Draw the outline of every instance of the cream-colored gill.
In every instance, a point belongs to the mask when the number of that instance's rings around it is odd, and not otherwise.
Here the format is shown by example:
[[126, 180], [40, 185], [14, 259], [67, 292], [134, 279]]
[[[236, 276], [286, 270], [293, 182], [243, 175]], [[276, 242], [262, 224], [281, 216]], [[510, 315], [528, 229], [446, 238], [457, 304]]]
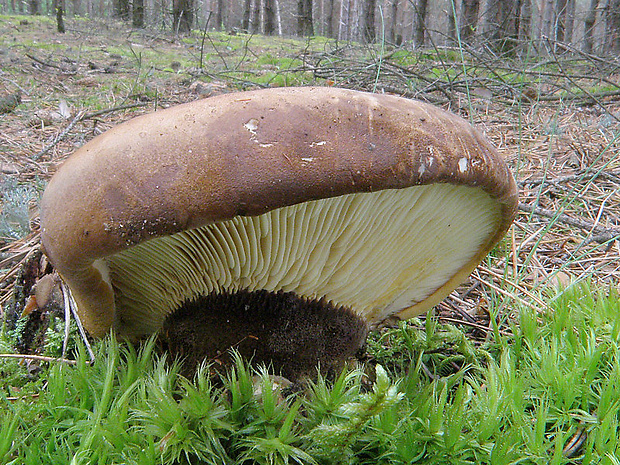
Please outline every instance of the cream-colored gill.
[[166, 315], [187, 300], [218, 290], [260, 289], [291, 291], [307, 297], [326, 298], [340, 305], [348, 306], [372, 323], [379, 322], [402, 309], [424, 300], [474, 258], [496, 229], [500, 215], [496, 202], [479, 189], [442, 184], [346, 195], [281, 208], [257, 217], [243, 217], [148, 241], [107, 259], [116, 301], [117, 317], [137, 331], [146, 333], [159, 329]]

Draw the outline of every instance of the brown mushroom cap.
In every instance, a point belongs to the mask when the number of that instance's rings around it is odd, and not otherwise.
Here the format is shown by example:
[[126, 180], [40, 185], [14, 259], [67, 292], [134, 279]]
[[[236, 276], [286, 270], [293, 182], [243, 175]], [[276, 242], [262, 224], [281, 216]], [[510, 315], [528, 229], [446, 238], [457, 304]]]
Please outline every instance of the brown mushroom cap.
[[46, 255], [72, 291], [85, 326], [93, 336], [103, 336], [113, 326], [119, 334], [133, 339], [159, 330], [166, 315], [186, 301], [224, 288], [228, 293], [240, 289], [294, 292], [307, 298], [323, 298], [353, 309], [372, 326], [392, 316], [410, 318], [436, 304], [465, 278], [509, 228], [518, 206], [515, 181], [502, 159], [488, 141], [465, 120], [427, 104], [403, 98], [331, 88], [282, 88], [223, 95], [174, 107], [130, 120], [91, 140], [67, 160], [49, 182], [41, 203], [41, 238]]

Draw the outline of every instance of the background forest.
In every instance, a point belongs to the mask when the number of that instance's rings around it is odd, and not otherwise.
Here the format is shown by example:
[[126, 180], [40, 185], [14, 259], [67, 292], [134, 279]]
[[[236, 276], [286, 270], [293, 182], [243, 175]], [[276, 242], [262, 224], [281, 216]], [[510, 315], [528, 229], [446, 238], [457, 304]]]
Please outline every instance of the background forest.
[[418, 47], [432, 44], [441, 46], [455, 43], [482, 44], [495, 50], [513, 50], [518, 43], [533, 42], [544, 50], [549, 41], [562, 50], [575, 49], [590, 53], [620, 53], [620, 0], [441, 0], [435, 1], [419, 0], [65, 0], [1, 0], [0, 14], [56, 14], [60, 20], [64, 15], [94, 18], [115, 18], [131, 22], [134, 27], [152, 26], [171, 29], [176, 32], [186, 32], [193, 28], [214, 30], [237, 31], [283, 36], [307, 36], [318, 35], [343, 41], [380, 42], [396, 45], [410, 43]]

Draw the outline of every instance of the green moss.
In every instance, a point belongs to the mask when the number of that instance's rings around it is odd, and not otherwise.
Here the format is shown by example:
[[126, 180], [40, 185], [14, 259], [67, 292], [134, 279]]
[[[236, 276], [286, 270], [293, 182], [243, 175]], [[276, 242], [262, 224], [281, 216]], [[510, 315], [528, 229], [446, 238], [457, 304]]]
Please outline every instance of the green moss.
[[[595, 290], [585, 283], [548, 294], [549, 312], [522, 308], [511, 339], [473, 343], [457, 327], [439, 324], [432, 318], [411, 321], [371, 337], [368, 353], [375, 368], [371, 383], [359, 369], [347, 369], [331, 381], [321, 378], [287, 393], [262, 369], [254, 371], [240, 358], [219, 382], [203, 369], [192, 382], [179, 377], [177, 368], [152, 355], [152, 342], [137, 352], [108, 339], [98, 346], [96, 363], [90, 367], [82, 350], [76, 367], [57, 364], [44, 369], [45, 385], [38, 384], [39, 398], [17, 405], [0, 400], [4, 428], [0, 431], [0, 450], [18, 462], [27, 463], [35, 457], [45, 463], [69, 463], [73, 459], [87, 463], [294, 463], [340, 464], [479, 463], [597, 463], [620, 454], [617, 438], [620, 433], [620, 348], [619, 297], [616, 290]], [[29, 393], [31, 389], [18, 365], [4, 365], [4, 393], [14, 393], [13, 385]], [[570, 442], [580, 430], [588, 433], [580, 449], [567, 449]]]

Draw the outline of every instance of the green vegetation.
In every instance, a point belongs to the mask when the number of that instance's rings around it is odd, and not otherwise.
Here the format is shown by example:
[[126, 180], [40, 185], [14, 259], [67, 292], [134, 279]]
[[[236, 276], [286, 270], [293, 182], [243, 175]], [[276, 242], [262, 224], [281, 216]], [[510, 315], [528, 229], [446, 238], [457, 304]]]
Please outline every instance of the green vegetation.
[[396, 464], [400, 463], [467, 464], [615, 463], [619, 453], [620, 413], [620, 305], [617, 292], [602, 293], [582, 284], [550, 296], [550, 309], [540, 312], [520, 307], [520, 316], [513, 326], [513, 335], [474, 344], [458, 327], [440, 324], [430, 317], [423, 326], [418, 319], [374, 335], [367, 350], [371, 361], [361, 368], [348, 368], [333, 380], [322, 378], [291, 388], [284, 387], [263, 368], [251, 369], [240, 358], [226, 374], [216, 375], [206, 366], [191, 382], [179, 376], [177, 366], [155, 352], [152, 340], [137, 351], [108, 339], [98, 345], [95, 363], [91, 367], [85, 352], [78, 349], [76, 366], [53, 362], [35, 377], [48, 380], [15, 388], [16, 372], [26, 376], [25, 369], [12, 360], [2, 360], [0, 455], [1, 463], [131, 463], [239, 463]]

